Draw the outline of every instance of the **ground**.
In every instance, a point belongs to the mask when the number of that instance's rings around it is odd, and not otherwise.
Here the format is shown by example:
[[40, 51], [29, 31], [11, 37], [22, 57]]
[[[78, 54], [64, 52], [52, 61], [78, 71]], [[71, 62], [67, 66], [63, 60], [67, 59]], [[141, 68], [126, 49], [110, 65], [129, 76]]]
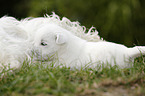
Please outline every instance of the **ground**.
[[90, 69], [80, 70], [72, 70], [68, 68], [64, 67], [60, 68], [61, 67], [57, 67], [55, 68], [51, 66], [54, 64], [46, 66], [43, 66], [43, 62], [38, 63], [34, 63], [30, 65], [29, 66], [27, 62], [24, 62], [23, 67], [18, 70], [11, 72], [4, 70], [3, 71], [0, 75], [4, 75], [0, 77], [0, 95], [3, 96], [145, 96], [145, 66], [144, 59], [142, 58], [138, 58], [135, 62], [133, 67], [131, 68], [120, 69], [116, 66], [110, 68], [106, 67], [101, 70]]

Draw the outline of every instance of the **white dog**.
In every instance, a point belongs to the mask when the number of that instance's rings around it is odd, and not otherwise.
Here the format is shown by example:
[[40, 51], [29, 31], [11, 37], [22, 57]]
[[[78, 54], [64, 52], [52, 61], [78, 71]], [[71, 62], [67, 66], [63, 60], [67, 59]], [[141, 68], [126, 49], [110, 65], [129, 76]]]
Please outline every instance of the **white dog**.
[[26, 58], [30, 58], [33, 54], [34, 52], [34, 60], [40, 60], [44, 61], [49, 59], [51, 56], [51, 61], [49, 62], [55, 62], [55, 66], [62, 64], [72, 68], [76, 67], [77, 68], [81, 68], [86, 66], [89, 64], [88, 68], [89, 67], [94, 68], [99, 64], [103, 64], [102, 63], [106, 64], [108, 63], [112, 65], [118, 65], [120, 68], [129, 67], [136, 57], [140, 56], [145, 54], [145, 47], [137, 46], [132, 48], [128, 48], [123, 45], [113, 43], [104, 41], [99, 37], [98, 32], [92, 27], [87, 33], [85, 27], [80, 25], [78, 22], [72, 22], [68, 19], [64, 17], [61, 21], [60, 19], [57, 15], [53, 14], [52, 16], [47, 15], [46, 17], [36, 18], [27, 18], [23, 20], [19, 21], [11, 17], [4, 17], [0, 19], [0, 53], [0, 64], [10, 65], [11, 68], [18, 68], [21, 64]]
[[[76, 36], [69, 31], [55, 24], [46, 24], [43, 26], [38, 30], [37, 30], [35, 38], [35, 46], [42, 50], [42, 57], [46, 57], [47, 60], [47, 56], [53, 56], [54, 61], [58, 60], [59, 61], [55, 63], [58, 64], [64, 64], [68, 67], [74, 67], [79, 68], [87, 66], [85, 65], [90, 63], [92, 64], [88, 66], [91, 67], [91, 68], [97, 66], [97, 64], [102, 63], [100, 64], [104, 63], [104, 64], [108, 63], [112, 65], [118, 65], [120, 68], [129, 67], [131, 63], [133, 63], [134, 58], [141, 56], [141, 52], [143, 54], [145, 54], [145, 47], [140, 47], [128, 48], [123, 45], [113, 43], [104, 41], [94, 42], [89, 42]], [[41, 43], [41, 47], [40, 45]]]

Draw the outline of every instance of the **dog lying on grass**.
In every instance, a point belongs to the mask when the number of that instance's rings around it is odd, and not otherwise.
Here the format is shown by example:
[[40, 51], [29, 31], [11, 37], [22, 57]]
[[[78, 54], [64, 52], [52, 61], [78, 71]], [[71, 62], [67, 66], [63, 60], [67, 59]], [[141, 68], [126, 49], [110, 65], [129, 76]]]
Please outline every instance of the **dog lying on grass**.
[[78, 68], [85, 67], [87, 63], [88, 64], [90, 64], [87, 67], [93, 68], [97, 66], [97, 64], [111, 64], [112, 66], [117, 65], [121, 68], [130, 67], [136, 57], [141, 56], [141, 52], [144, 56], [145, 52], [145, 47], [138, 46], [131, 48], [127, 48], [126, 46], [109, 42], [103, 41], [93, 42], [89, 42], [83, 39], [76, 36], [69, 31], [55, 24], [46, 24], [43, 26], [38, 30], [37, 30], [35, 38], [35, 46], [39, 48], [37, 49], [41, 49], [43, 59], [45, 57], [47, 60], [47, 56], [53, 56], [53, 61], [59, 61], [55, 63], [57, 64], [55, 65], [64, 64], [68, 67], [74, 67]]
[[121, 68], [130, 67], [136, 57], [140, 56], [145, 54], [145, 47], [143, 46], [138, 46], [131, 48], [127, 48], [126, 46], [109, 42], [104, 41], [99, 37], [98, 32], [92, 27], [87, 33], [85, 27], [80, 25], [78, 22], [72, 22], [68, 19], [64, 17], [62, 20], [54, 13], [51, 16], [47, 15], [46, 17], [34, 18], [27, 18], [23, 20], [19, 21], [11, 17], [4, 17], [0, 19], [0, 62], [1, 66], [2, 64], [6, 65], [10, 64], [10, 68], [19, 68], [23, 61], [30, 57], [34, 56], [31, 60], [31, 61], [38, 60], [44, 61], [51, 60], [48, 62], [55, 62], [54, 64], [55, 66], [63, 64], [64, 66], [74, 68], [74, 67], [79, 68], [86, 67], [94, 68], [99, 64], [111, 64], [112, 66], [117, 65]]

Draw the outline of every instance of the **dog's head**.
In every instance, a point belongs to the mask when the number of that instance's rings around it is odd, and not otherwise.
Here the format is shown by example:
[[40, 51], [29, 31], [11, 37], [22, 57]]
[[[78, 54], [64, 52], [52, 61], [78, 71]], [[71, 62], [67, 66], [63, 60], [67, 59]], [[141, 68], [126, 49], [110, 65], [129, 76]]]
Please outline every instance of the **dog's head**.
[[43, 26], [38, 30], [37, 30], [34, 41], [34, 46], [37, 50], [36, 51], [40, 54], [38, 55], [42, 56], [37, 59], [42, 59], [44, 60], [51, 56], [55, 54], [64, 46], [65, 46], [68, 40], [68, 38], [66, 34], [64, 34], [68, 31], [64, 29], [57, 25], [53, 24], [46, 24]]

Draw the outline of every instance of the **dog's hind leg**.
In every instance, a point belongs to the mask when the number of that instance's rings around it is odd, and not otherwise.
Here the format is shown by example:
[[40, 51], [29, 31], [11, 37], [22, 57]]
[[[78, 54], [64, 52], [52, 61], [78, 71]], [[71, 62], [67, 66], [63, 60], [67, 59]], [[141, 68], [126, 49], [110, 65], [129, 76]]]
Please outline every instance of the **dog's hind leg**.
[[145, 55], [145, 46], [135, 46], [137, 47], [129, 48], [128, 48], [127, 52], [129, 56], [129, 57], [134, 58], [136, 58], [140, 56]]

